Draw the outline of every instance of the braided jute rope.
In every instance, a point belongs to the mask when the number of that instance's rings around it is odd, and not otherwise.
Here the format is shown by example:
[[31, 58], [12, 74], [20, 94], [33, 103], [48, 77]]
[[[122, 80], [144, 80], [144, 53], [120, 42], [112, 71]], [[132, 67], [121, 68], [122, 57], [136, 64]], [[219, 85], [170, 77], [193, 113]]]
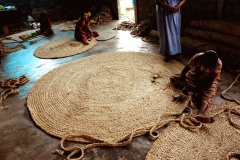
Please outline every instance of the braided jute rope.
[[240, 76], [240, 73], [235, 79], [233, 83], [225, 90], [221, 93], [222, 98], [226, 99], [227, 100], [236, 102], [239, 106], [240, 105], [240, 101], [238, 100], [233, 99], [225, 96], [224, 94], [233, 87], [233, 86], [238, 80]]
[[20, 44], [13, 46], [5, 46], [3, 42], [3, 40], [4, 39], [0, 38], [0, 57], [3, 57], [7, 55], [7, 53], [15, 52], [16, 51], [22, 49], [20, 48], [25, 48], [27, 47], [22, 44]]
[[[176, 61], [172, 60], [167, 63], [164, 62], [162, 56], [158, 54], [137, 52], [114, 52], [110, 53], [103, 53], [93, 55], [73, 61], [57, 68], [49, 72], [37, 81], [31, 89], [27, 99], [27, 106], [35, 123], [47, 133], [62, 139], [61, 147], [64, 152], [70, 152], [69, 159], [78, 152], [83, 156], [85, 149], [100, 146], [121, 146], [130, 143], [133, 137], [139, 136], [148, 133], [152, 130], [155, 134], [156, 129], [166, 124], [171, 120], [177, 118], [187, 106], [188, 101], [173, 102], [173, 95], [182, 92], [171, 85], [169, 81], [170, 76], [181, 71], [183, 65]], [[64, 146], [64, 141], [70, 141], [86, 145], [82, 147], [72, 148], [68, 148]], [[153, 84], [151, 81], [156, 72], [159, 76]], [[55, 151], [54, 153], [63, 153]]]
[[[1, 94], [0, 101], [1, 105], [3, 105], [4, 99], [5, 101], [7, 97], [11, 95], [15, 95], [19, 93], [19, 90], [17, 88], [22, 85], [23, 85], [29, 81], [29, 78], [23, 75], [24, 76], [21, 76], [17, 78], [13, 78], [4, 80], [0, 80], [0, 87], [4, 88], [8, 88], [4, 90]], [[1, 106], [1, 110], [7, 109], [8, 107]]]
[[[169, 125], [158, 138], [154, 143], [151, 149], [147, 155], [146, 160], [169, 159], [174, 159], [178, 157], [177, 159], [182, 159], [187, 160], [194, 159], [198, 160], [207, 159], [225, 159], [229, 160], [230, 158], [239, 157], [240, 153], [240, 141], [239, 143], [240, 126], [239, 121], [240, 123], [240, 106], [235, 103], [231, 102], [224, 102], [226, 103], [212, 105], [207, 112], [207, 116], [213, 116], [215, 120], [212, 124], [204, 124], [196, 126], [193, 118], [190, 124], [188, 118], [197, 113], [197, 110], [192, 110], [192, 112], [187, 114], [182, 114], [182, 116], [177, 120]], [[187, 126], [181, 125], [188, 122]], [[185, 119], [183, 123], [179, 119]], [[194, 125], [196, 127], [194, 130]], [[195, 124], [192, 126], [190, 125]]]

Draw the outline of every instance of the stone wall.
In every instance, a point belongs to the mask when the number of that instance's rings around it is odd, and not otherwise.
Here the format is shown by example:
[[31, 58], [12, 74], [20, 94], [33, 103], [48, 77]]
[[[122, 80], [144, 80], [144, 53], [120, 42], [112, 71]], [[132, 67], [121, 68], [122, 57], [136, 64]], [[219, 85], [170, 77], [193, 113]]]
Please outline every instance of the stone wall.
[[[231, 21], [240, 22], [240, 0], [187, 0], [185, 4], [182, 8], [181, 10], [183, 27], [188, 26], [191, 20], [218, 20]], [[154, 0], [136, 0], [137, 14], [137, 22], [139, 22], [149, 17], [149, 15], [155, 15], [156, 11], [155, 7]]]
[[68, 1], [64, 0], [11, 0], [11, 2], [15, 4], [17, 8], [20, 12], [22, 15], [26, 16], [26, 14], [31, 13], [33, 9], [39, 8], [44, 10], [51, 9], [55, 8], [59, 6], [63, 6], [69, 10], [75, 10], [74, 14], [78, 14], [77, 17], [79, 16], [79, 13], [88, 9], [92, 6], [99, 6], [106, 5], [111, 9], [113, 16], [114, 19], [118, 19], [118, 9], [117, 0], [85, 0], [87, 1], [79, 0], [72, 0]]
[[[182, 14], [182, 18], [183, 26], [188, 25], [191, 20], [196, 20], [219, 19], [229, 21], [240, 21], [240, 0], [187, 0], [186, 4], [185, 4], [181, 10]], [[71, 7], [80, 11], [88, 8], [94, 5], [97, 6], [104, 5], [108, 5], [111, 10], [113, 14], [113, 19], [119, 19], [118, 15], [119, 7], [119, 0], [88, 0], [84, 1], [76, 0], [72, 0], [68, 1], [64, 0], [10, 0], [10, 2], [14, 3], [23, 15], [25, 13], [31, 12], [32, 9], [37, 8], [41, 8], [46, 9], [53, 8], [59, 5], [67, 6]], [[150, 17], [156, 17], [156, 12], [154, 0], [135, 0], [136, 14], [136, 21], [137, 23]], [[221, 5], [222, 2], [222, 7]]]
[[137, 14], [136, 12], [136, 22], [139, 22], [148, 18], [156, 17], [156, 8], [155, 1], [153, 0], [135, 0], [136, 10]]

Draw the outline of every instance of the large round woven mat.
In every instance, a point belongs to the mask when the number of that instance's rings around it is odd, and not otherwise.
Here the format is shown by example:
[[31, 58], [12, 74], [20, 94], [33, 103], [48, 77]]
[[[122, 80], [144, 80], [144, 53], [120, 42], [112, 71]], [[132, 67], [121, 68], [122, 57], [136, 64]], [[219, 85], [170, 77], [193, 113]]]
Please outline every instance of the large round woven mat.
[[[161, 159], [166, 160], [174, 159], [183, 160], [223, 160], [230, 159], [231, 155], [240, 155], [240, 143], [239, 139], [240, 133], [240, 121], [239, 117], [240, 111], [240, 107], [235, 103], [226, 102], [218, 105], [214, 105], [209, 108], [208, 115], [217, 115], [213, 117], [216, 120], [210, 124], [206, 124], [198, 131], [194, 132], [182, 127], [179, 123], [174, 123], [167, 128], [162, 132], [158, 138], [154, 143], [151, 149], [147, 155], [146, 160], [157, 160]], [[229, 114], [231, 110], [233, 111], [237, 109], [238, 112], [233, 113]]]
[[[164, 62], [162, 56], [156, 54], [133, 52], [121, 52], [119, 53], [103, 53], [76, 60], [51, 71], [38, 80], [30, 91], [27, 101], [27, 105], [31, 115], [36, 124], [49, 134], [61, 138], [67, 135], [85, 135], [109, 142], [117, 142], [130, 133], [140, 129], [148, 129], [157, 124], [164, 114], [182, 113], [188, 102], [177, 103], [173, 102], [173, 95], [180, 91], [174, 89], [169, 83], [169, 76], [180, 72], [184, 66], [176, 61]], [[155, 74], [159, 75], [155, 83], [150, 82]], [[83, 139], [73, 138], [74, 141], [83, 141]]]
[[77, 41], [73, 38], [71, 37], [67, 37], [69, 38], [65, 38], [53, 41], [43, 45], [39, 47], [34, 51], [34, 55], [37, 57], [42, 58], [59, 58], [66, 57], [78, 54], [90, 49], [91, 48], [97, 43], [96, 39], [94, 38], [93, 37], [91, 41], [89, 41], [89, 45], [86, 45], [81, 42]]

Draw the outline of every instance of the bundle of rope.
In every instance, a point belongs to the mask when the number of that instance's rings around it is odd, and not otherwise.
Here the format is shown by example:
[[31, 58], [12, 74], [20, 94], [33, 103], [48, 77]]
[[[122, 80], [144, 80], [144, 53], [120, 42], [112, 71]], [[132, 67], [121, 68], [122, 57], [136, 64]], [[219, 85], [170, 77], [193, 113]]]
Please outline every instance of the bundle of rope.
[[150, 19], [146, 19], [146, 20], [141, 21], [132, 31], [130, 34], [134, 36], [141, 36], [148, 35], [150, 30], [151, 30], [152, 26], [152, 23]]
[[134, 22], [128, 21], [125, 21], [121, 22], [121, 23], [117, 25], [117, 30], [131, 30], [136, 26]]
[[28, 82], [29, 81], [29, 77], [28, 79], [25, 75], [21, 76], [17, 78], [13, 78], [4, 80], [0, 80], [0, 87], [5, 88], [6, 88], [1, 94], [0, 101], [1, 105], [0, 107], [0, 111], [7, 109], [10, 106], [4, 106], [4, 102], [8, 96], [9, 97], [11, 95], [15, 95], [19, 93], [18, 87]]
[[[225, 95], [226, 92], [229, 91], [238, 80], [240, 76], [240, 73], [235, 79], [233, 83], [225, 90], [221, 93], [222, 98], [226, 99], [227, 100], [235, 102], [239, 105], [240, 105], [240, 101], [238, 100], [233, 99], [226, 96]], [[238, 72], [240, 72], [239, 70]]]
[[25, 48], [27, 47], [22, 44], [17, 44], [19, 45], [9, 47], [4, 45], [3, 40], [4, 39], [0, 38], [0, 57], [3, 57], [7, 55], [7, 53], [15, 52], [16, 51], [22, 49], [20, 48]]
[[102, 24], [103, 22], [107, 22], [111, 21], [113, 17], [112, 18], [112, 14], [110, 8], [104, 5], [103, 5], [99, 11], [96, 15], [96, 16], [93, 17], [92, 20], [95, 21], [96, 24], [99, 25], [97, 24]]

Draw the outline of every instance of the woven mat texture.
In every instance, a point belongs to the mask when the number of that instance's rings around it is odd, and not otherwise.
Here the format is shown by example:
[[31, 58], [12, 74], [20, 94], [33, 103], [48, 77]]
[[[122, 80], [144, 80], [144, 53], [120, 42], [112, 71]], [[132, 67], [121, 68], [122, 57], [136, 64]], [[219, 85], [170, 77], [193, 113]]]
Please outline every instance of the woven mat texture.
[[[164, 120], [163, 115], [168, 114], [181, 114], [186, 106], [188, 101], [178, 102], [173, 102], [173, 95], [180, 92], [169, 84], [169, 76], [180, 72], [184, 66], [176, 61], [172, 60], [167, 63], [163, 61], [163, 57], [157, 54], [136, 52], [118, 52], [116, 53], [102, 53], [83, 58], [66, 64], [51, 71], [38, 80], [31, 89], [27, 101], [27, 106], [34, 121], [39, 126], [46, 132], [54, 136], [62, 138], [68, 135], [85, 135], [111, 143], [118, 142], [131, 133], [136, 133], [135, 135], [145, 132], [158, 124], [159, 120]], [[67, 140], [89, 142], [83, 138], [72, 137]], [[150, 82], [155, 74], [159, 75], [155, 83]], [[167, 90], [161, 90], [167, 86]]]
[[75, 29], [76, 24], [72, 24], [70, 25], [61, 27], [59, 30], [62, 31], [74, 31]]
[[86, 45], [81, 42], [76, 41], [73, 37], [66, 37], [68, 38], [64, 38], [50, 42], [39, 47], [34, 51], [34, 55], [39, 58], [48, 59], [55, 58], [59, 58], [71, 56], [78, 54], [90, 49], [94, 46], [95, 46], [97, 42], [95, 38], [91, 38], [93, 39], [90, 41], [89, 40], [89, 45]]
[[[204, 124], [202, 128], [198, 131], [193, 132], [183, 127], [178, 123], [174, 123], [167, 127], [154, 143], [151, 149], [146, 156], [146, 160], [156, 160], [163, 159], [174, 160], [172, 159], [185, 160], [221, 160], [229, 159], [232, 157], [229, 155], [240, 154], [240, 143], [239, 139], [240, 135], [240, 107], [235, 103], [229, 102], [211, 106], [208, 111], [208, 116], [214, 116], [215, 121], [210, 124]], [[235, 108], [236, 108], [238, 114], [233, 114], [235, 113], [228, 114], [228, 111], [230, 111]], [[234, 155], [231, 159], [235, 159]]]

